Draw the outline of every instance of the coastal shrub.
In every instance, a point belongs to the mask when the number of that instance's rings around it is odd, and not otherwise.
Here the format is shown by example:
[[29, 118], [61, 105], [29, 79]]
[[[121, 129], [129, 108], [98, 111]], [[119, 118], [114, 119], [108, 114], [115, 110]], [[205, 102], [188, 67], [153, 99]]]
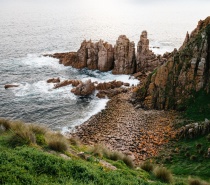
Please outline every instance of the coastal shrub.
[[0, 126], [2, 126], [5, 130], [9, 130], [11, 127], [10, 121], [5, 119], [0, 118]]
[[143, 162], [140, 166], [142, 170], [143, 168], [143, 170], [148, 172], [152, 172], [154, 168], [154, 166], [151, 162], [147, 161], [145, 162]]
[[154, 171], [154, 173], [155, 177], [163, 182], [168, 183], [172, 182], [172, 175], [170, 171], [163, 167], [156, 167]]
[[58, 133], [51, 133], [47, 135], [46, 138], [47, 141], [46, 141], [49, 148], [55, 151], [61, 152], [65, 152], [68, 148], [68, 142], [67, 140], [62, 134]]

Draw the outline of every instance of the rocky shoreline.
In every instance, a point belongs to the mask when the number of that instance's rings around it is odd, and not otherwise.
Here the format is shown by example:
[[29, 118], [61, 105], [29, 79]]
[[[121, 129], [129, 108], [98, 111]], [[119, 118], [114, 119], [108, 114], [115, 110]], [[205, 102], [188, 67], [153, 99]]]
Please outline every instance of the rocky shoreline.
[[144, 160], [157, 155], [164, 145], [168, 143], [170, 139], [174, 139], [176, 135], [176, 132], [173, 128], [172, 123], [176, 116], [174, 112], [152, 110], [146, 111], [134, 106], [130, 101], [132, 93], [132, 88], [128, 93], [122, 93], [112, 98], [108, 103], [105, 110], [93, 116], [87, 121], [81, 125], [77, 127], [75, 133], [71, 133], [69, 137], [75, 137], [81, 140], [85, 144], [91, 145], [100, 144], [104, 145], [112, 150], [116, 150], [121, 152], [129, 156], [133, 159], [136, 164], [138, 164]]

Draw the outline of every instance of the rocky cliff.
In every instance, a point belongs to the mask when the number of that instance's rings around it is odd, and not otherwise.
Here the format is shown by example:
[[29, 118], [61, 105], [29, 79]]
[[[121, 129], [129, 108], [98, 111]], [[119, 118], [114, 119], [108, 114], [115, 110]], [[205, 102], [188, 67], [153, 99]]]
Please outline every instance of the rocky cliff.
[[138, 42], [137, 53], [135, 49], [135, 43], [130, 41], [125, 35], [120, 35], [114, 47], [110, 44], [101, 40], [98, 42], [94, 43], [91, 41], [86, 41], [86, 40], [82, 42], [80, 48], [77, 52], [61, 53], [56, 53], [52, 55], [44, 55], [49, 56], [56, 58], [58, 58], [60, 63], [66, 66], [71, 66], [78, 69], [87, 68], [91, 70], [99, 70], [103, 72], [112, 70], [112, 74], [133, 74], [139, 72], [149, 72], [153, 71], [156, 67], [165, 62], [164, 58], [160, 56], [156, 56], [149, 48], [149, 41], [147, 37], [147, 32], [143, 31], [140, 37], [140, 41]]
[[142, 107], [148, 108], [163, 109], [179, 109], [185, 106], [187, 100], [193, 96], [193, 92], [197, 92], [203, 90], [208, 93], [210, 89], [210, 76], [209, 78], [210, 70], [210, 17], [208, 17], [203, 21], [199, 21], [197, 28], [189, 35], [187, 32], [186, 38], [183, 44], [178, 51], [176, 50], [166, 56], [167, 60], [164, 64], [159, 67], [150, 74], [145, 82], [140, 87], [135, 90], [134, 94], [137, 102], [140, 102]]

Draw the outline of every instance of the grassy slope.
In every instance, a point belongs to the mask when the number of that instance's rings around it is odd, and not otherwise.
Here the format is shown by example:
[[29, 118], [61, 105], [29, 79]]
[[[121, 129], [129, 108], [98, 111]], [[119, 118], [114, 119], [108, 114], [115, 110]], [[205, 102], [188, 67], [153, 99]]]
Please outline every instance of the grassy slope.
[[150, 174], [140, 169], [131, 169], [124, 164], [123, 161], [115, 161], [104, 159], [118, 168], [114, 171], [102, 166], [101, 165], [96, 157], [92, 156], [89, 160], [84, 160], [73, 154], [86, 149], [83, 145], [79, 150], [79, 146], [70, 146], [72, 153], [68, 151], [64, 152], [66, 155], [72, 158], [68, 160], [60, 157], [60, 153], [50, 150], [48, 146], [44, 145], [31, 144], [27, 145], [16, 146], [11, 146], [11, 139], [14, 133], [10, 131], [6, 131], [2, 133], [0, 131], [0, 184], [24, 184], [29, 185], [38, 184], [73, 184], [77, 185], [82, 184], [86, 185], [89, 184], [94, 184], [98, 185], [102, 184], [107, 185], [124, 185], [147, 184], [162, 184]]
[[160, 155], [157, 159], [157, 163], [162, 163], [170, 169], [171, 169], [172, 173], [178, 176], [186, 178], [189, 176], [196, 178], [200, 178], [209, 182], [210, 182], [210, 158], [206, 158], [207, 151], [210, 146], [210, 143], [205, 136], [199, 138], [190, 140], [191, 139], [185, 140], [181, 140], [172, 144], [172, 145], [167, 147]]

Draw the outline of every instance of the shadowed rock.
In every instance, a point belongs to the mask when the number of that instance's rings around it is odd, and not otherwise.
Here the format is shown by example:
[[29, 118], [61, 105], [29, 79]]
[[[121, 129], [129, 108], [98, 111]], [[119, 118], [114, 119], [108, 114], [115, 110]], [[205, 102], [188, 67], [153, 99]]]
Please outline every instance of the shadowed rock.
[[7, 84], [3, 86], [5, 87], [4, 88], [6, 89], [15, 87], [19, 87], [19, 85]]

